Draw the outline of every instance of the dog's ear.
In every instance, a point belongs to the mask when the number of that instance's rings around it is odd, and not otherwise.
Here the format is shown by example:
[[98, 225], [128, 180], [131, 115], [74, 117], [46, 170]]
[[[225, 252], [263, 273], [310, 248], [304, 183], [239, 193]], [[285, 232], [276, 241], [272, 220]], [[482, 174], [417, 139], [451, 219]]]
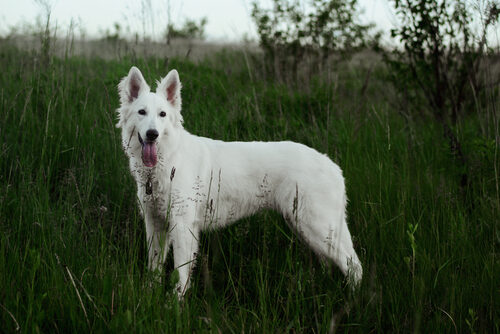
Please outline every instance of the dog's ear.
[[127, 76], [122, 79], [118, 86], [120, 96], [120, 100], [122, 104], [130, 103], [134, 101], [140, 95], [145, 92], [148, 92], [150, 89], [145, 81], [141, 72], [137, 67], [133, 66], [130, 70]]
[[168, 102], [178, 110], [180, 110], [181, 106], [181, 93], [180, 95], [181, 88], [181, 84], [178, 73], [174, 68], [168, 73], [166, 77], [162, 79], [158, 85], [157, 92], [160, 92], [165, 98]]
[[136, 67], [132, 67], [129, 72], [128, 75], [121, 80], [118, 86], [118, 89], [120, 97], [121, 106], [117, 111], [119, 119], [117, 126], [118, 128], [122, 127], [127, 120], [130, 115], [130, 111], [127, 105], [131, 103], [140, 95], [151, 90], [145, 81], [140, 70]]

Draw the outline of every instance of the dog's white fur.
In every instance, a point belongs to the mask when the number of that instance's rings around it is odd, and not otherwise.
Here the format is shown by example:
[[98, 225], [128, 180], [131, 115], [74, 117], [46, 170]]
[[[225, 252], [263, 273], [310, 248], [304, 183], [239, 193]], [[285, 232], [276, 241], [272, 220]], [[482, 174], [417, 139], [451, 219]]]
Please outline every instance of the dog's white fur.
[[[127, 76], [123, 78], [118, 86], [121, 104], [118, 110], [119, 120], [117, 127], [122, 128], [122, 144], [130, 163], [130, 169], [137, 183], [138, 201], [145, 221], [148, 246], [148, 265], [150, 270], [161, 270], [169, 248], [173, 247], [174, 265], [180, 275], [176, 290], [181, 297], [189, 286], [190, 276], [198, 249], [198, 238], [201, 231], [211, 228], [219, 228], [264, 208], [271, 208], [281, 212], [290, 225], [317, 254], [332, 260], [352, 282], [355, 287], [362, 279], [362, 266], [354, 250], [346, 219], [346, 198], [344, 181], [341, 169], [326, 156], [304, 145], [292, 142], [225, 142], [196, 136], [187, 132], [182, 125], [180, 89], [181, 85], [177, 71], [172, 69], [159, 83], [155, 93], [151, 92], [138, 68], [132, 67]], [[159, 135], [156, 141], [158, 163], [153, 167], [146, 167], [141, 158], [141, 143], [138, 137], [146, 138], [146, 132], [151, 129], [157, 130]], [[146, 114], [140, 114], [138, 110], [144, 110]]]

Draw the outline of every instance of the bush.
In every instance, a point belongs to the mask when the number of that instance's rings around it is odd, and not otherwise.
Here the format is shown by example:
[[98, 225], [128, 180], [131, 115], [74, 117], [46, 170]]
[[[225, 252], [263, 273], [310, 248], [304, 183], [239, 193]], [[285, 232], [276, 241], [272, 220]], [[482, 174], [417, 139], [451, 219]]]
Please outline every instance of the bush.
[[208, 21], [206, 17], [204, 17], [198, 22], [194, 21], [196, 20], [188, 19], [186, 20], [181, 28], [176, 28], [173, 24], [169, 24], [167, 28], [166, 34], [167, 43], [169, 44], [171, 39], [179, 38], [182, 39], [198, 39], [202, 40], [205, 39], [205, 27]]
[[[404, 104], [419, 112], [430, 110], [433, 118], [442, 126], [444, 135], [449, 142], [451, 152], [457, 159], [463, 171], [460, 182], [463, 189], [468, 185], [467, 162], [459, 138], [453, 131], [453, 127], [466, 109], [475, 110], [489, 101], [485, 97], [486, 87], [490, 84], [487, 79], [488, 66], [482, 66], [489, 50], [487, 46], [487, 30], [497, 23], [500, 11], [498, 4], [492, 1], [480, 2], [486, 7], [475, 9], [480, 11], [479, 15], [473, 15], [473, 7], [465, 1], [429, 0], [393, 0], [400, 26], [391, 31], [392, 37], [398, 38], [404, 50], [394, 50], [383, 58], [390, 68], [392, 82], [403, 98]], [[476, 32], [473, 18], [479, 16], [481, 30]]]
[[260, 44], [264, 51], [268, 71], [280, 79], [295, 79], [299, 66], [308, 60], [309, 69], [316, 71], [326, 64], [334, 53], [343, 58], [347, 57], [366, 45], [371, 37], [368, 33], [372, 26], [357, 23], [355, 19], [358, 15], [357, 6], [357, 0], [309, 0], [307, 7], [297, 0], [290, 1], [286, 0], [273, 0], [273, 9], [263, 9], [254, 1], [251, 15], [256, 25], [260, 40]]
[[[404, 47], [404, 51], [396, 50], [392, 52], [393, 57], [386, 59], [391, 67], [400, 75], [394, 79], [411, 77], [415, 82], [437, 118], [445, 120], [450, 119], [455, 122], [468, 103], [474, 103], [474, 96], [484, 88], [483, 70], [480, 66], [485, 54], [488, 50], [486, 42], [487, 29], [498, 21], [499, 7], [493, 2], [489, 0], [485, 13], [480, 13], [482, 31], [474, 33], [472, 8], [462, 0], [455, 1], [415, 0], [394, 0], [397, 15], [401, 24], [399, 28], [393, 29], [391, 33], [392, 37], [398, 38]], [[396, 82], [396, 87], [405, 87], [404, 82]]]

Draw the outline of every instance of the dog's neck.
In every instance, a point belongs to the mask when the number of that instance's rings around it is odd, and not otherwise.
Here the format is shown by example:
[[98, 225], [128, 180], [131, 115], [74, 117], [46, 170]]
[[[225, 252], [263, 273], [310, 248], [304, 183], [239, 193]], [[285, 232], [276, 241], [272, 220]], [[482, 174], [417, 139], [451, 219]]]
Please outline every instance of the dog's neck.
[[[158, 162], [155, 167], [145, 167], [141, 158], [142, 153], [140, 147], [135, 147], [129, 146], [126, 150], [130, 159], [133, 159], [137, 177], [138, 187], [144, 187], [144, 190], [147, 195], [153, 195], [157, 190], [159, 180], [156, 178], [159, 176], [169, 175], [169, 179], [162, 179], [161, 182], [171, 183], [175, 175], [175, 164], [184, 135], [188, 132], [183, 129], [174, 135], [163, 139], [163, 142], [158, 143]], [[135, 129], [131, 137], [135, 140], [136, 136], [136, 132]]]

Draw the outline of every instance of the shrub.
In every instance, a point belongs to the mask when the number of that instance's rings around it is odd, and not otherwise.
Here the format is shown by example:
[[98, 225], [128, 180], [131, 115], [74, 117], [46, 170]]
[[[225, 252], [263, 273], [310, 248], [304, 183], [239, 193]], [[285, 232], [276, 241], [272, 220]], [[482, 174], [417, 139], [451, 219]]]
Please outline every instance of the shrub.
[[358, 16], [357, 5], [357, 0], [310, 0], [306, 6], [299, 0], [273, 0], [273, 9], [264, 9], [254, 0], [251, 16], [256, 24], [261, 46], [265, 52], [267, 70], [280, 79], [296, 78], [299, 66], [308, 60], [308, 67], [312, 70], [317, 70], [326, 64], [333, 54], [345, 58], [366, 45], [370, 38], [368, 33], [372, 25], [365, 25], [355, 22]]
[[[497, 23], [500, 11], [498, 4], [492, 1], [477, 2], [485, 8], [473, 7], [465, 0], [393, 0], [400, 26], [391, 31], [392, 37], [398, 38], [403, 48], [402, 50], [395, 49], [384, 57], [391, 70], [391, 81], [404, 99], [405, 105], [411, 105], [415, 111], [431, 110], [433, 119], [442, 126], [444, 135], [449, 142], [451, 152], [458, 160], [460, 166], [464, 171], [461, 176], [461, 184], [464, 189], [468, 183], [467, 162], [459, 139], [453, 130], [453, 126], [468, 107], [472, 110], [477, 110], [477, 104], [487, 103], [487, 99], [483, 98], [488, 81], [486, 81], [488, 67], [482, 66], [489, 50], [487, 46], [487, 30]], [[481, 15], [473, 15], [473, 9], [479, 10]], [[474, 17], [479, 17], [479, 22], [474, 22]], [[479, 33], [475, 30], [477, 26], [481, 27]], [[427, 104], [428, 108], [423, 108], [422, 103]]]
[[177, 39], [175, 38], [186, 39], [198, 39], [202, 40], [205, 39], [205, 28], [208, 21], [206, 17], [204, 17], [198, 22], [192, 19], [187, 19], [181, 28], [176, 28], [173, 24], [169, 24], [166, 31], [165, 35], [167, 40], [167, 44], [169, 44], [171, 39]]

